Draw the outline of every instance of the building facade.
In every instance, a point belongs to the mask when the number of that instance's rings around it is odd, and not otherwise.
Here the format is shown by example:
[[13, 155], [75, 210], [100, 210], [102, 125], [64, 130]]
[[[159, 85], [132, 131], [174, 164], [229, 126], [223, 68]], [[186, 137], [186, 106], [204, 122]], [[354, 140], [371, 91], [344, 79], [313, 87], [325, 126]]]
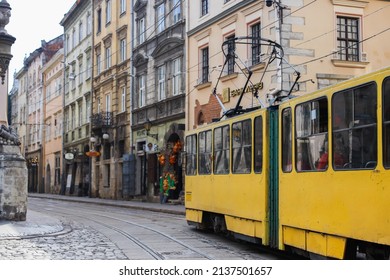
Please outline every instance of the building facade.
[[42, 159], [43, 169], [44, 186], [43, 193], [59, 194], [61, 187], [61, 175], [63, 160], [62, 140], [63, 128], [63, 85], [64, 53], [62, 48], [42, 67], [43, 91], [43, 122], [44, 126], [42, 138], [43, 160]]
[[130, 72], [132, 35], [131, 8], [129, 1], [93, 0], [93, 7], [94, 26], [93, 35], [93, 91], [91, 125], [91, 130], [93, 150], [97, 152], [96, 156], [92, 157], [92, 185], [91, 196], [96, 197], [118, 199], [123, 198], [123, 158], [130, 149]]
[[26, 140], [27, 104], [27, 77], [26, 72], [24, 67], [14, 74], [14, 83], [10, 93], [12, 96], [11, 101], [10, 99], [12, 109], [11, 120], [11, 127], [14, 129], [18, 136], [21, 144], [20, 145], [21, 155], [25, 156], [26, 149], [25, 148], [26, 144]]
[[[337, 83], [346, 79], [382, 68], [389, 64], [389, 51], [382, 42], [390, 40], [390, 32], [385, 22], [390, 13], [387, 3], [383, 1], [305, 1], [301, 0], [283, 1], [241, 1], [237, 0], [219, 1], [198, 0], [189, 2], [187, 32], [188, 36], [187, 53], [188, 66], [187, 87], [188, 95], [186, 103], [186, 124], [188, 129], [192, 129], [222, 116], [224, 111], [235, 107], [246, 80], [245, 72], [253, 71], [252, 79], [257, 81], [244, 96], [241, 104], [244, 108], [260, 106], [269, 106], [274, 100], [291, 95], [301, 95]], [[253, 37], [269, 39], [282, 46], [284, 52], [278, 52], [273, 63], [267, 65], [267, 58], [273, 55], [273, 50], [266, 46], [257, 47]], [[239, 40], [223, 46], [229, 39], [236, 37], [252, 37], [246, 44], [239, 44]], [[227, 57], [229, 46], [233, 49], [236, 57]], [[220, 67], [228, 60], [226, 67]], [[317, 19], [321, 10], [321, 20]], [[258, 99], [254, 94], [255, 87]]]
[[[390, 39], [390, 32], [386, 22], [390, 12], [388, 1], [364, 1], [342, 0], [317, 1], [305, 0], [274, 0], [270, 1], [250, 0], [195, 0], [191, 1], [169, 0], [119, 0], [80, 0], [75, 3], [60, 22], [64, 28], [63, 121], [61, 180], [63, 184], [60, 193], [117, 199], [139, 198], [151, 201], [159, 201], [161, 183], [167, 174], [175, 180], [175, 188], [170, 195], [171, 200], [178, 198], [185, 182], [182, 175], [184, 138], [185, 130], [191, 130], [220, 118], [239, 103], [244, 108], [267, 107], [284, 97], [304, 94], [389, 65], [390, 52], [384, 43]], [[21, 139], [22, 149], [29, 163], [29, 191], [52, 191], [44, 184], [57, 186], [55, 171], [58, 164], [51, 158], [47, 160], [46, 136], [54, 134], [53, 123], [60, 112], [45, 113], [43, 95], [51, 92], [42, 78], [42, 69], [53, 54], [47, 46], [56, 45], [56, 39], [51, 43], [42, 42], [42, 46], [25, 58], [25, 67], [16, 74], [19, 84], [13, 98], [17, 104], [13, 109], [12, 119]], [[253, 82], [246, 86], [249, 73]], [[245, 87], [245, 93], [240, 100], [240, 94]], [[317, 19], [320, 10], [321, 20]]]
[[43, 104], [44, 104], [43, 95], [43, 88], [42, 69], [46, 62], [50, 60], [57, 51], [63, 47], [62, 35], [48, 42], [42, 41], [41, 47], [37, 49], [26, 58], [24, 62], [24, 67], [27, 77], [27, 85], [26, 97], [27, 101], [26, 132], [25, 157], [26, 157], [28, 170], [28, 192], [44, 192], [44, 185], [43, 168], [44, 164], [43, 159], [43, 141], [42, 137], [44, 128], [45, 129]]
[[168, 174], [175, 182], [175, 190], [171, 191], [170, 198], [177, 199], [183, 187], [181, 155], [181, 146], [184, 140], [185, 106], [185, 71], [186, 67], [185, 54], [185, 5], [188, 1], [165, 1], [157, 0], [155, 1], [136, 1], [133, 8], [135, 15], [135, 44], [132, 56], [134, 60], [134, 77], [132, 117], [133, 121], [132, 128], [132, 136], [136, 159], [136, 178], [135, 187], [132, 191], [132, 195], [142, 196], [151, 201], [158, 201], [160, 193], [160, 184]]
[[62, 171], [63, 175], [63, 179], [61, 193], [80, 196], [87, 196], [90, 192], [90, 159], [86, 154], [90, 149], [90, 120], [92, 104], [92, 70], [93, 66], [92, 47], [92, 28], [93, 23], [92, 6], [92, 2], [88, 0], [82, 0], [76, 2], [64, 16], [60, 24], [64, 27], [64, 31], [65, 45], [64, 43], [65, 54], [64, 61], [65, 65], [64, 82], [64, 92], [63, 105], [64, 109], [63, 140], [63, 151], [65, 158]]

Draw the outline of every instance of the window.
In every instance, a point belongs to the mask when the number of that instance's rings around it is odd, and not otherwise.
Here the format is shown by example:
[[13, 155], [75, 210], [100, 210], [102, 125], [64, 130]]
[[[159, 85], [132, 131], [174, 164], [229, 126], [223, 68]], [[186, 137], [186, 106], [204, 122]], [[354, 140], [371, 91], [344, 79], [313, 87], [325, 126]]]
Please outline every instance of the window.
[[72, 48], [71, 47], [71, 43], [70, 36], [68, 33], [66, 36], [66, 53], [69, 53], [70, 52]]
[[111, 98], [110, 94], [107, 94], [106, 97], [106, 110], [107, 114], [109, 112], [111, 112]]
[[165, 93], [165, 65], [158, 67], [157, 72], [157, 86], [158, 100], [160, 101], [166, 98]]
[[71, 80], [71, 88], [73, 91], [76, 87], [76, 78], [75, 69], [75, 65], [73, 65], [72, 68], [72, 73], [71, 71], [69, 79]]
[[209, 81], [209, 49], [210, 48], [206, 47], [201, 50], [201, 77], [200, 81], [201, 83], [205, 83]]
[[142, 44], [145, 40], [145, 18], [141, 18], [137, 23], [138, 25], [138, 29], [137, 27], [138, 33], [138, 44]]
[[75, 129], [76, 127], [76, 123], [75, 125], [76, 120], [75, 109], [75, 105], [71, 106], [71, 130]]
[[84, 71], [83, 66], [83, 62], [81, 59], [79, 62], [79, 66], [78, 81], [78, 82], [80, 86], [83, 82], [83, 73]]
[[390, 168], [390, 77], [389, 77], [385, 79], [383, 86], [383, 139], [383, 160], [385, 168]]
[[77, 44], [77, 38], [76, 29], [74, 28], [72, 32], [72, 45], [73, 43], [72, 47], [75, 48]]
[[97, 113], [101, 113], [101, 100], [99, 97], [97, 100]]
[[126, 0], [120, 0], [120, 14], [122, 14], [126, 12]]
[[106, 0], [106, 24], [110, 23], [111, 22], [112, 6], [111, 0]]
[[296, 137], [295, 141], [296, 147], [296, 167], [297, 171], [326, 170], [328, 167], [328, 103], [326, 98], [322, 98], [322, 99], [311, 101], [298, 105], [295, 112], [296, 132]]
[[125, 112], [126, 108], [126, 87], [122, 87], [121, 94], [121, 112]]
[[101, 56], [99, 52], [97, 55], [96, 53], [96, 64], [97, 66], [96, 65], [97, 73], [98, 76], [101, 72]]
[[90, 35], [92, 32], [92, 17], [90, 13], [88, 13], [87, 16], [87, 35]]
[[102, 11], [103, 10], [99, 9], [97, 11], [97, 33], [100, 33], [101, 32], [102, 22]]
[[360, 19], [356, 18], [337, 16], [337, 44], [339, 59], [349, 61], [359, 61], [359, 20]]
[[216, 128], [214, 131], [214, 173], [217, 174], [229, 174], [230, 152], [230, 130], [228, 125], [222, 127]]
[[79, 24], [79, 42], [80, 42], [82, 41], [84, 37], [84, 32], [83, 34], [84, 29], [83, 24], [81, 21]]
[[254, 123], [254, 155], [253, 153], [254, 169], [255, 173], [260, 173], [262, 172], [263, 160], [263, 121], [261, 116], [255, 118]]
[[234, 73], [235, 59], [235, 42], [234, 40], [235, 36], [234, 34], [227, 37], [226, 38], [227, 43], [225, 46], [225, 54], [227, 54], [226, 58], [227, 60], [227, 75], [232, 74]]
[[251, 120], [244, 120], [244, 121], [233, 123], [232, 130], [232, 163], [233, 161], [232, 169], [233, 173], [251, 173], [251, 164], [252, 158], [251, 154], [252, 142], [252, 135]]
[[201, 0], [201, 16], [207, 15], [208, 13], [208, 0]]
[[285, 172], [291, 172], [292, 168], [292, 123], [291, 108], [288, 108], [283, 110], [282, 115], [282, 170]]
[[180, 94], [181, 90], [181, 60], [182, 59], [178, 58], [174, 60], [173, 61], [173, 68], [172, 70], [173, 74], [172, 85], [173, 95], [177, 95]]
[[106, 70], [110, 68], [111, 66], [111, 47], [107, 47], [105, 50], [105, 68]]
[[120, 42], [120, 62], [124, 62], [126, 59], [127, 58], [126, 53], [126, 39], [121, 39]]
[[181, 1], [179, 0], [170, 0], [172, 1], [173, 19], [173, 24], [175, 24], [181, 20]]
[[89, 122], [90, 122], [91, 112], [91, 101], [90, 97], [87, 97], [86, 102], [86, 121]]
[[51, 129], [52, 131], [50, 123], [51, 122], [51, 118], [50, 117], [47, 121], [46, 119], [46, 123], [45, 127], [46, 133], [45, 142], [47, 142], [51, 141]]
[[260, 30], [260, 23], [256, 23], [250, 27], [251, 37], [252, 37], [251, 52], [251, 65], [255, 65], [259, 63], [260, 63], [261, 52], [260, 37], [261, 39]]
[[211, 169], [212, 163], [211, 158], [211, 154], [212, 142], [211, 144], [212, 137], [211, 133], [212, 134], [211, 130], [203, 132], [199, 132], [199, 147], [198, 151], [199, 169], [199, 174], [203, 175], [210, 174], [211, 174]]
[[333, 165], [334, 169], [338, 170], [343, 169], [375, 169], [377, 161], [377, 95], [376, 84], [371, 83], [362, 86], [335, 93], [332, 100], [332, 121]]
[[83, 115], [82, 104], [81, 101], [78, 105], [78, 126], [82, 126], [83, 124]]
[[139, 107], [141, 107], [145, 106], [146, 95], [145, 82], [145, 75], [143, 75], [138, 77], [138, 103]]
[[162, 32], [165, 28], [165, 7], [164, 3], [157, 7], [157, 33], [158, 33]]
[[191, 135], [187, 137], [186, 138], [185, 148], [186, 154], [186, 175], [196, 175], [197, 165], [197, 139], [196, 135]]
[[92, 67], [91, 58], [90, 54], [89, 54], [86, 59], [86, 68], [87, 66], [86, 73], [87, 76], [86, 77], [87, 79], [91, 78], [92, 74]]

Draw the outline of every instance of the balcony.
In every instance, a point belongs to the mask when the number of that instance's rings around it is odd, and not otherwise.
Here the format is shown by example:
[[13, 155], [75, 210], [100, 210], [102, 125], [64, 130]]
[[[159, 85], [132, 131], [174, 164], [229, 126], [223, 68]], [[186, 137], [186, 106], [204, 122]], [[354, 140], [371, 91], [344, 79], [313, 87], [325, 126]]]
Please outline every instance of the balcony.
[[106, 128], [111, 127], [114, 125], [114, 121], [113, 112], [99, 112], [101, 113], [93, 114], [91, 117], [91, 122], [92, 130], [96, 130]]

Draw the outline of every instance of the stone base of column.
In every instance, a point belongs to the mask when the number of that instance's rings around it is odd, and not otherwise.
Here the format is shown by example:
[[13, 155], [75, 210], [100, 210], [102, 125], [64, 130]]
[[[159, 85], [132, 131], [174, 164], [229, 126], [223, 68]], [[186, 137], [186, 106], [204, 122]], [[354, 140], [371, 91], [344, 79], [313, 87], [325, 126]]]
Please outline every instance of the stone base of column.
[[25, 221], [27, 214], [27, 199], [28, 195], [27, 186], [28, 174], [26, 161], [21, 154], [19, 146], [13, 145], [0, 145], [0, 220]]

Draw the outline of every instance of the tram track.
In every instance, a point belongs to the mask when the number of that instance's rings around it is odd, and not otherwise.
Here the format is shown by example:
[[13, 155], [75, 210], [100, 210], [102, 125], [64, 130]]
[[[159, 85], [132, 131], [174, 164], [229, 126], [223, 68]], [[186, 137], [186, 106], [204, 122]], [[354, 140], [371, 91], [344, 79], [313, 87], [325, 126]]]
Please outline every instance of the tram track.
[[[181, 252], [184, 250], [193, 257], [211, 260], [215, 259], [210, 256], [167, 234], [156, 229], [137, 223], [115, 217], [111, 215], [107, 215], [94, 211], [84, 211], [85, 215], [81, 215], [75, 212], [69, 213], [71, 210], [67, 208], [63, 211], [59, 210], [59, 206], [55, 209], [51, 208], [44, 211], [38, 210], [34, 210], [43, 213], [49, 211], [58, 215], [72, 219], [77, 218], [89, 223], [92, 222], [105, 228], [115, 232], [123, 236], [149, 255], [152, 259], [159, 260], [165, 260], [166, 258], [163, 253], [161, 253], [150, 245], [143, 241], [134, 234], [128, 232], [128, 230], [124, 230], [117, 226], [111, 224], [113, 220], [122, 224], [129, 225], [134, 229], [135, 227], [141, 229], [144, 233], [147, 231], [152, 234], [157, 235], [153, 240], [160, 240], [166, 244], [170, 244], [174, 248], [181, 247]], [[92, 218], [93, 215], [96, 218]]]

